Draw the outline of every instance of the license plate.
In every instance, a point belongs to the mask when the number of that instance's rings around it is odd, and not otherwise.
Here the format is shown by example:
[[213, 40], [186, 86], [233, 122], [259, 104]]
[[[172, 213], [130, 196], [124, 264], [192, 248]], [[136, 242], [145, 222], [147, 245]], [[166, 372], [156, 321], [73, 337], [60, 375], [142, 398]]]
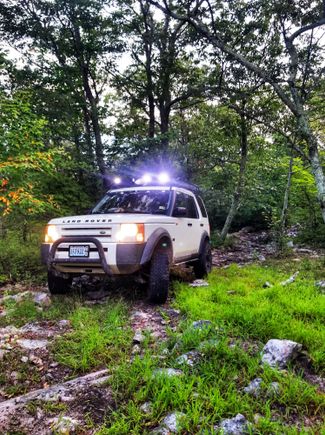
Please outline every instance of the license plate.
[[70, 245], [69, 248], [69, 257], [89, 257], [89, 245]]

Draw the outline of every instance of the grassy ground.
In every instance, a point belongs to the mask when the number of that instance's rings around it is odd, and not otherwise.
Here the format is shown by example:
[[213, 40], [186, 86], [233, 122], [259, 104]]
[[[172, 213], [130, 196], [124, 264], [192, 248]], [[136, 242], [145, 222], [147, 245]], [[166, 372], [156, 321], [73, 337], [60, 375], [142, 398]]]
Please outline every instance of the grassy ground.
[[[135, 359], [132, 365], [127, 363], [120, 366], [112, 379], [112, 385], [118, 407], [101, 429], [100, 434], [141, 434], [158, 424], [168, 412], [181, 411], [187, 415], [183, 422], [184, 433], [213, 434], [213, 427], [223, 418], [230, 418], [241, 412], [254, 426], [254, 433], [267, 434], [283, 433], [287, 434], [322, 433], [325, 404], [324, 395], [304, 379], [305, 371], [321, 374], [324, 370], [325, 332], [324, 327], [325, 298], [315, 286], [315, 280], [324, 275], [324, 263], [320, 261], [293, 263], [281, 261], [264, 266], [231, 267], [214, 271], [209, 278], [210, 286], [194, 289], [184, 284], [175, 284], [175, 304], [187, 318], [180, 324], [177, 332], [171, 332], [167, 343], [154, 351], [148, 349], [144, 357]], [[310, 357], [282, 372], [260, 366], [260, 352], [267, 340], [273, 338], [285, 338], [300, 342]], [[176, 378], [154, 377], [153, 370], [158, 367], [177, 367], [177, 358], [180, 354], [197, 348], [205, 340], [212, 340], [204, 347], [202, 359], [192, 368], [183, 366], [184, 375]], [[258, 399], [242, 391], [256, 377], [263, 378], [263, 390]], [[191, 327], [191, 321], [200, 319], [210, 319], [214, 326], [199, 332]], [[301, 272], [295, 282], [284, 287], [279, 284], [297, 269]], [[151, 413], [145, 415], [139, 408], [146, 400], [152, 403]], [[281, 386], [278, 394], [268, 392], [269, 384], [275, 380]], [[169, 351], [165, 359], [154, 357], [165, 353], [164, 348]], [[267, 280], [272, 284], [272, 288], [262, 288]]]
[[[325, 408], [325, 396], [308, 380], [324, 374], [325, 332], [324, 327], [325, 297], [315, 285], [315, 281], [325, 277], [325, 261], [315, 260], [302, 260], [298, 262], [280, 260], [261, 265], [237, 266], [215, 270], [209, 277], [209, 287], [193, 288], [184, 283], [174, 283], [173, 306], [181, 310], [182, 318], [176, 331], [169, 329], [166, 343], [145, 341], [142, 354], [130, 361], [132, 336], [128, 318], [131, 302], [112, 300], [101, 306], [86, 306], [80, 297], [53, 298], [53, 302], [49, 309], [40, 312], [31, 301], [8, 304], [9, 315], [0, 319], [2, 326], [10, 324], [18, 327], [30, 321], [69, 319], [72, 330], [54, 340], [50, 348], [52, 358], [68, 369], [69, 377], [107, 366], [112, 374], [110, 382], [115, 402], [115, 410], [109, 412], [98, 434], [144, 434], [156, 427], [169, 412], [180, 411], [186, 415], [182, 423], [184, 434], [211, 434], [221, 419], [233, 417], [240, 412], [254, 425], [254, 434], [287, 434], [322, 433]], [[305, 357], [286, 370], [280, 371], [260, 366], [260, 351], [270, 338], [287, 338], [303, 344]], [[182, 353], [200, 348], [201, 359], [192, 367], [181, 365], [176, 360]], [[242, 389], [257, 377], [263, 378], [262, 392], [257, 398], [245, 393]], [[153, 375], [155, 369], [160, 367], [180, 368], [183, 372], [182, 376], [171, 378]], [[200, 319], [210, 320], [213, 325], [202, 330], [193, 329], [192, 322]], [[14, 370], [21, 370], [27, 380], [32, 374], [20, 361], [20, 355]], [[284, 287], [280, 283], [299, 269], [299, 274], [295, 282]], [[270, 382], [279, 382], [279, 392], [273, 395], [270, 389]], [[140, 410], [141, 405], [151, 401], [151, 411], [147, 414]], [[6, 388], [7, 379], [4, 375], [0, 380], [1, 388]], [[15, 361], [3, 361], [12, 367]], [[273, 286], [264, 288], [266, 280]], [[35, 386], [41, 381], [35, 378]], [[14, 390], [13, 395], [23, 392]]]

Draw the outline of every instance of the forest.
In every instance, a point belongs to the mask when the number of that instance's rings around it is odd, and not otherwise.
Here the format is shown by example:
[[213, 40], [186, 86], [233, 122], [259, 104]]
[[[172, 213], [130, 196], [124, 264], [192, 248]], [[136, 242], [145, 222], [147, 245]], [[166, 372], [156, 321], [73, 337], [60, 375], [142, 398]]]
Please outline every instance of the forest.
[[301, 240], [319, 244], [324, 240], [325, 201], [324, 154], [324, 15], [322, 2], [192, 2], [118, 1], [2, 1], [0, 8], [1, 23], [0, 82], [1, 102], [0, 121], [1, 236], [13, 230], [24, 242], [53, 216], [77, 214], [89, 209], [109, 186], [112, 175], [154, 167], [167, 168], [175, 177], [196, 183], [203, 191], [216, 241], [223, 242], [229, 232], [245, 226], [272, 228], [280, 243], [288, 226], [298, 226]]
[[[230, 0], [0, 0], [0, 366], [0, 433], [39, 433], [140, 434], [144, 433], [223, 434], [322, 433], [324, 410], [324, 339], [325, 157], [325, 0]], [[115, 176], [135, 177], [146, 172], [153, 174], [165, 170], [173, 180], [189, 181], [199, 187], [209, 215], [214, 271], [196, 292], [187, 284], [192, 278], [176, 275], [167, 305], [160, 309], [140, 304], [138, 289], [128, 294], [124, 287], [98, 307], [91, 298], [85, 301], [80, 282], [75, 282], [75, 295], [65, 299], [49, 298], [45, 289], [46, 271], [39, 258], [47, 222], [54, 217], [86, 214], [112, 186]], [[10, 399], [73, 377], [86, 376], [92, 373], [109, 384], [109, 393], [89, 388], [86, 402], [43, 402], [41, 397], [20, 412], [18, 401], [9, 412]], [[290, 339], [304, 350], [297, 364], [278, 371], [268, 368], [261, 372], [260, 353], [267, 340]], [[50, 352], [35, 348], [28, 357], [9, 348], [21, 333], [26, 343], [33, 333], [38, 341], [44, 340], [39, 325], [47, 330]], [[174, 370], [176, 361], [185, 355], [191, 362], [180, 376], [154, 379], [157, 370]], [[263, 394], [244, 390], [255, 376]], [[232, 417], [241, 429], [228, 430], [224, 419]], [[170, 414], [174, 423], [180, 419], [180, 432], [166, 424]], [[140, 339], [132, 338], [139, 328], [145, 330]], [[271, 380], [276, 385], [277, 395], [269, 391]], [[8, 424], [9, 414], [16, 418]]]

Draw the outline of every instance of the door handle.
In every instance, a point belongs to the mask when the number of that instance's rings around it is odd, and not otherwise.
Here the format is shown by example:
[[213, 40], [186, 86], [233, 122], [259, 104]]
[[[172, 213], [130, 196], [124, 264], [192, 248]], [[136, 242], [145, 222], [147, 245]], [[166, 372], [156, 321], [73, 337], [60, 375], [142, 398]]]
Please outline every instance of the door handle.
[[202, 227], [205, 225], [202, 223], [199, 225]]
[[188, 223], [187, 225], [191, 227], [192, 225], [192, 223]]

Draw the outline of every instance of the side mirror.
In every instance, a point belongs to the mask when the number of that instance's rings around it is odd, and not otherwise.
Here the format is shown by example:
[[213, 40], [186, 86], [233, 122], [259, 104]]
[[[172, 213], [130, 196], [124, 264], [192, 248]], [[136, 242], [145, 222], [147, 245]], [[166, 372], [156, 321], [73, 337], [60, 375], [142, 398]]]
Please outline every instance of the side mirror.
[[177, 207], [174, 209], [173, 216], [174, 217], [186, 217], [187, 215], [187, 211], [186, 207]]

